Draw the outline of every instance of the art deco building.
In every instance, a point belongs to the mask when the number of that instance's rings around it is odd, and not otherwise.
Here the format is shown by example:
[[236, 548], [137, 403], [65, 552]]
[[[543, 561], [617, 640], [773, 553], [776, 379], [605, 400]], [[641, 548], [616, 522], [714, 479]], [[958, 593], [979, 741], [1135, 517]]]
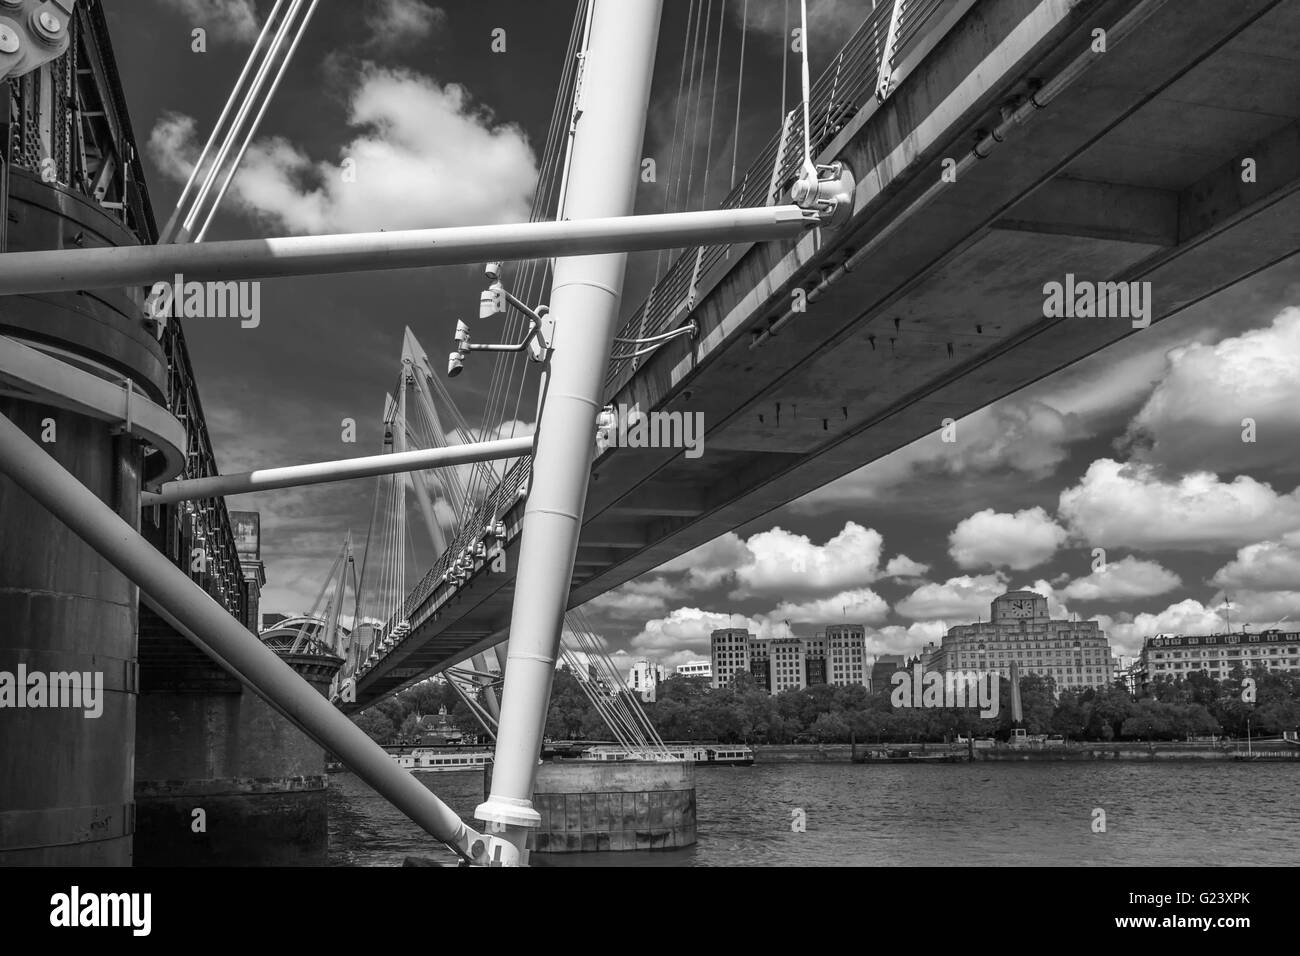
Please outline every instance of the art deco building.
[[1058, 690], [1077, 690], [1108, 685], [1112, 681], [1114, 666], [1107, 638], [1096, 621], [1051, 620], [1046, 598], [1032, 591], [1011, 591], [992, 601], [990, 621], [951, 627], [931, 661], [933, 670], [992, 670], [1009, 679], [1012, 662], [1018, 662], [1022, 676], [1031, 674], [1053, 677]]

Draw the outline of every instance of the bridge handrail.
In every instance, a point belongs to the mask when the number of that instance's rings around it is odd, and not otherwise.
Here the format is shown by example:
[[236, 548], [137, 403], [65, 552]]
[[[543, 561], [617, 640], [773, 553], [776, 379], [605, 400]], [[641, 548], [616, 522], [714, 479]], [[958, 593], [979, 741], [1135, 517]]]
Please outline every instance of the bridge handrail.
[[[810, 89], [809, 106], [813, 152], [819, 155], [874, 93], [893, 4], [882, 1], [853, 34]], [[619, 337], [651, 336], [667, 331], [686, 317], [693, 276], [704, 276], [730, 254], [730, 243], [705, 248], [701, 259], [699, 246], [682, 252], [622, 327]], [[736, 185], [720, 204], [720, 208], [750, 208], [773, 203], [797, 177], [803, 161], [798, 148], [788, 148], [777, 176], [777, 195], [769, 195], [773, 167], [781, 147], [782, 134], [778, 132], [767, 142]], [[896, 50], [917, 35], [945, 0], [904, 0]], [[615, 392], [636, 369], [636, 359], [612, 361], [606, 377], [607, 395]], [[796, 103], [793, 118], [785, 136], [789, 147], [803, 141], [802, 111]]]

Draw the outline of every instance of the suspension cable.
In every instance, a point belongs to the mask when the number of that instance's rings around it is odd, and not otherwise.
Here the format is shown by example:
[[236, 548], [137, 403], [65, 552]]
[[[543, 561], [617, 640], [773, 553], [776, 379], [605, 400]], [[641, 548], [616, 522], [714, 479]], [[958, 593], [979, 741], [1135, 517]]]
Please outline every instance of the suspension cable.
[[159, 244], [173, 242], [176, 227], [192, 188], [217, 138], [217, 134], [225, 124], [231, 109], [247, 79], [248, 75], [271, 34], [271, 26], [286, 0], [276, 0], [275, 5], [263, 26], [235, 85], [227, 99], [214, 128], [191, 172], [174, 209], [159, 239]]
[[809, 39], [807, 23], [807, 0], [800, 0], [801, 16], [801, 60], [803, 111], [803, 135], [804, 145], [803, 168], [805, 174], [814, 185], [817, 181], [817, 170], [812, 158], [810, 120], [810, 80], [809, 57]]
[[740, 121], [747, 33], [747, 16], [749, 0], [744, 0], [742, 17], [741, 40], [737, 75], [738, 79], [735, 118], [733, 133], [733, 155], [731, 169], [729, 189], [734, 190], [738, 153]]
[[241, 104], [233, 122], [232, 128], [217, 154], [211, 170], [190, 211], [183, 221], [182, 228], [188, 232], [193, 229], [199, 210], [203, 207], [210, 191], [225, 164], [231, 148], [254, 103], [260, 96], [272, 63], [283, 47], [291, 26], [305, 0], [290, 0], [290, 6], [273, 39], [271, 51], [259, 66], [249, 94]]
[[279, 87], [320, 1], [313, 0], [296, 32], [288, 51], [282, 59], [274, 80], [245, 136], [233, 163], [229, 166], [229, 171], [209, 210], [206, 218], [194, 241], [202, 242], [244, 158]]
[[717, 99], [718, 82], [722, 57], [722, 36], [726, 7], [726, 0], [719, 0], [720, 11], [718, 25], [718, 47], [715, 53], [715, 67], [711, 100], [710, 119], [705, 162], [702, 178], [702, 186], [701, 209], [708, 208], [708, 187], [715, 126]]

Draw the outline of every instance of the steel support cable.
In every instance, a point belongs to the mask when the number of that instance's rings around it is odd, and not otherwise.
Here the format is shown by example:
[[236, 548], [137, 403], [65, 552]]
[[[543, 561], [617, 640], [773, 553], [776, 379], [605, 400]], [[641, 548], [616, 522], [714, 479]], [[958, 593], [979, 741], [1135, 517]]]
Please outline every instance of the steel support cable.
[[[685, 50], [683, 55], [688, 57], [687, 81], [684, 95], [681, 99], [682, 117], [681, 144], [675, 168], [671, 171], [665, 211], [680, 211], [685, 176], [689, 163], [691, 108], [695, 93], [696, 73], [696, 64], [699, 48], [699, 22], [703, 15], [704, 0], [692, 0], [691, 17], [688, 42], [689, 56]], [[676, 254], [675, 250], [665, 250], [670, 258]]]
[[[569, 631], [569, 641], [563, 643], [566, 658], [599, 715], [624, 748], [630, 752], [634, 736], [629, 735], [618, 714], [613, 711], [609, 701], [599, 693], [599, 687], [592, 685], [590, 676], [593, 665], [593, 658], [582, 646], [581, 636], [573, 629], [573, 625], [566, 614], [565, 624]], [[583, 668], [577, 658], [579, 651], [587, 658], [587, 667]], [[579, 650], [575, 651], [572, 644], [578, 644]]]
[[743, 91], [743, 85], [747, 32], [747, 17], [749, 0], [744, 0], [741, 31], [741, 41], [737, 74], [737, 89], [735, 118], [733, 130], [733, 153], [729, 183], [729, 188], [734, 190], [738, 155], [739, 129]]
[[363, 558], [356, 591], [356, 605], [354, 613], [354, 629], [360, 625], [365, 608], [363, 604], [365, 586], [367, 582], [366, 572], [368, 567], [374, 541], [374, 533], [381, 505], [382, 475], [376, 479], [374, 499], [371, 517], [366, 536], [366, 548]]
[[[583, 6], [579, 5], [574, 17], [560, 82], [545, 143], [542, 167], [539, 171], [539, 182], [533, 198], [530, 221], [535, 220], [540, 211], [546, 207], [550, 188], [558, 161], [560, 134], [571, 111], [574, 93], [571, 89], [575, 73], [575, 55], [582, 22], [585, 20]], [[508, 382], [513, 378], [514, 364], [518, 357], [512, 353], [507, 357], [499, 354], [494, 368], [493, 385], [495, 385], [499, 369], [509, 369], [503, 372]], [[519, 318], [511, 312], [507, 320], [507, 340], [513, 341], [518, 331]], [[486, 423], [492, 421], [492, 386], [490, 386]], [[503, 418], [507, 401], [502, 398], [500, 414]], [[498, 430], [501, 422], [495, 423]]]
[[377, 550], [379, 561], [377, 569], [373, 599], [373, 612], [375, 626], [372, 642], [376, 647], [380, 639], [380, 630], [386, 615], [386, 594], [387, 571], [389, 560], [389, 552], [387, 544], [389, 525], [391, 521], [391, 510], [389, 496], [389, 486], [392, 476], [385, 476], [381, 479], [382, 521], [377, 538], [373, 543]]
[[250, 146], [295, 54], [320, 0], [311, 0], [311, 4], [296, 32], [287, 53], [282, 58], [274, 80], [245, 136], [238, 152], [221, 187], [212, 203], [205, 220], [194, 241], [202, 242], [221, 204], [229, 189], [247, 151]]
[[562, 643], [562, 653], [564, 661], [568, 666], [586, 697], [602, 720], [614, 735], [619, 744], [626, 750], [630, 750], [626, 738], [610, 719], [609, 715], [599, 699], [595, 688], [591, 687], [587, 676], [572, 649], [566, 645]]
[[[571, 110], [567, 120], [564, 152], [565, 156], [562, 167], [562, 174], [557, 201], [557, 219], [562, 219], [566, 209], [573, 143], [576, 133], [577, 115]], [[579, 43], [580, 55], [584, 62], [589, 48], [595, 7], [594, 0], [588, 0], [578, 9], [583, 22], [582, 35]]]
[[693, 187], [693, 180], [698, 152], [703, 95], [705, 85], [704, 78], [708, 55], [708, 21], [711, 15], [713, 0], [706, 0], [706, 6], [700, 20], [703, 36], [699, 46], [700, 62], [695, 94], [694, 119], [689, 121], [690, 149], [686, 170], [687, 174], [678, 207], [684, 211], [689, 205]]
[[599, 681], [592, 688], [593, 693], [603, 709], [603, 715], [607, 725], [620, 739], [629, 752], [642, 748], [642, 743], [627, 722], [625, 717], [620, 711], [614, 698], [601, 693], [601, 687]]
[[[664, 186], [664, 196], [662, 212], [668, 212], [672, 185], [674, 184], [673, 172], [677, 165], [677, 156], [679, 148], [679, 125], [683, 121], [684, 85], [688, 58], [686, 52], [690, 42], [692, 20], [698, 0], [690, 0], [686, 20], [686, 31], [683, 39], [678, 91], [674, 107], [674, 124], [668, 165], [666, 169], [667, 179]], [[657, 251], [655, 277], [651, 286], [652, 290], [658, 284], [661, 274], [662, 260], [665, 250]]]
[[[628, 713], [630, 719], [634, 725], [640, 725], [643, 720], [648, 725], [648, 719], [639, 704], [632, 695], [630, 690], [597, 639], [585, 614], [580, 609], [575, 612], [575, 620], [586, 633], [598, 660], [598, 666], [603, 665], [613, 686], [620, 691], [619, 697], [620, 703]], [[645, 736], [649, 746], [655, 736], [652, 727], [649, 736], [642, 730], [638, 730], [638, 736]], [[622, 700], [625, 695], [627, 700]]]
[[382, 601], [381, 606], [385, 639], [388, 635], [388, 623], [392, 615], [394, 582], [396, 571], [396, 557], [393, 544], [397, 531], [396, 495], [395, 489], [397, 475], [387, 475], [385, 536], [383, 543], [384, 569]]
[[[468, 441], [474, 433], [468, 424], [444, 383], [438, 377], [432, 377], [425, 384], [431, 384], [437, 393], [437, 397], [442, 401], [448, 412], [454, 428]], [[434, 433], [442, 434], [445, 441], [446, 434], [442, 427], [441, 421], [437, 419], [437, 409], [433, 395], [427, 393], [428, 407], [425, 411], [429, 415]], [[462, 465], [446, 469], [441, 469], [440, 473], [450, 476], [450, 480], [454, 480], [460, 489], [459, 494], [464, 495]], [[474, 463], [469, 473], [473, 474], [481, 463]]]
[[[447, 480], [455, 476], [455, 468], [423, 471], [413, 473], [413, 480], [422, 482], [426, 496], [430, 498], [432, 507], [434, 511], [433, 518], [448, 542], [453, 537], [456, 529], [447, 527], [447, 523], [436, 513], [438, 500], [446, 501], [451, 496]], [[421, 430], [418, 437], [423, 443], [422, 447], [445, 447], [445, 437], [430, 416], [430, 410], [425, 406], [430, 401], [417, 380], [415, 404], [417, 424]], [[441, 555], [435, 555], [434, 561]]]
[[[576, 92], [576, 58], [577, 48], [586, 18], [583, 4], [575, 12], [558, 92], [554, 105], [544, 151], [538, 186], [533, 198], [530, 219], [534, 221], [548, 209], [559, 165], [560, 147], [566, 125], [572, 114]], [[536, 260], [529, 260], [522, 269], [512, 268], [512, 278], [526, 271], [527, 277], [523, 291], [525, 301], [532, 301], [533, 283], [538, 270]], [[515, 353], [497, 357], [505, 362], [506, 380], [513, 383], [516, 363], [523, 358]], [[523, 322], [522, 317], [511, 314], [507, 326], [510, 331], [508, 338], [512, 341]], [[516, 392], [515, 415], [521, 401], [527, 366], [524, 362], [525, 373]], [[500, 419], [504, 419], [508, 391], [501, 402]], [[498, 431], [504, 422], [498, 419], [497, 425]]]
[[263, 87], [272, 64], [282, 48], [290, 27], [306, 0], [290, 0], [290, 6], [277, 30], [268, 54], [258, 68], [249, 93], [241, 104], [233, 122], [231, 133], [227, 136], [216, 156], [212, 168], [189, 213], [182, 222], [182, 227], [186, 232], [192, 230], [199, 211], [203, 208], [212, 187], [225, 165], [227, 157], [238, 133], [242, 129], [254, 102], [261, 97]]
[[[557, 99], [544, 156], [544, 161], [530, 217], [533, 221], [546, 213], [558, 170], [560, 137], [564, 127], [560, 120], [565, 112], [571, 111], [574, 93], [569, 88], [573, 81], [571, 66], [573, 61], [570, 54], [566, 67], [561, 94]], [[515, 391], [514, 413], [516, 420], [527, 378], [527, 361], [521, 353], [509, 353], [498, 357], [504, 364], [506, 385], [502, 395], [496, 426], [498, 430], [503, 427], [510, 390]], [[530, 260], [521, 267], [511, 270], [514, 276], [526, 276], [522, 289], [523, 301], [536, 301], [534, 288], [539, 270], [537, 260]], [[512, 310], [509, 314], [507, 339], [512, 341], [526, 330], [530, 323]], [[524, 373], [515, 387], [516, 364], [522, 364]], [[577, 36], [577, 21], [571, 41], [571, 52]]]
[[[607, 724], [624, 739], [633, 744], [637, 744], [637, 736], [627, 724], [623, 714], [619, 711], [614, 700], [599, 694]], [[602, 680], [609, 687], [597, 657], [593, 656], [590, 646], [578, 632], [571, 631], [574, 639], [587, 662], [586, 679], [590, 680], [593, 667], [597, 671], [595, 688], [598, 692]]]
[[575, 609], [575, 619], [579, 624], [591, 637], [592, 642], [596, 645], [602, 659], [619, 687], [628, 694], [631, 709], [637, 718], [648, 728], [649, 736], [652, 741], [658, 739], [659, 747], [663, 747], [662, 740], [658, 736], [643, 709], [631, 694], [621, 675], [613, 665], [612, 661], [599, 645], [590, 621], [587, 618], [585, 612], [580, 609]]
[[722, 57], [722, 42], [723, 28], [726, 9], [726, 0], [719, 0], [720, 13], [718, 24], [717, 47], [715, 54], [715, 67], [711, 100], [710, 121], [708, 131], [706, 155], [702, 178], [703, 182], [702, 188], [701, 209], [708, 208], [708, 185], [715, 128], [718, 82]]
[[389, 560], [387, 585], [388, 589], [388, 597], [386, 605], [385, 628], [385, 638], [391, 635], [392, 625], [399, 599], [399, 569], [401, 561], [401, 526], [397, 491], [400, 476], [392, 475], [390, 481], [390, 508], [392, 517], [387, 545]]
[[620, 719], [629, 738], [644, 747], [648, 747], [650, 742], [638, 725], [623, 696], [627, 688], [581, 612], [576, 612], [572, 614], [571, 632], [582, 647], [584, 653], [613, 692], [609, 707]]
[[332, 564], [325, 581], [299, 627], [295, 635], [295, 639], [292, 646], [292, 652], [297, 652], [299, 643], [306, 640], [310, 621], [315, 618], [338, 572], [342, 558], [341, 551]]
[[787, 74], [788, 70], [789, 38], [789, 0], [783, 0], [784, 15], [783, 19], [782, 52], [781, 109], [780, 113], [781, 121], [781, 127], [784, 128], [787, 112], [787, 93], [788, 81]]
[[230, 111], [252, 68], [258, 57], [263, 51], [264, 42], [271, 36], [271, 25], [278, 15], [285, 0], [276, 0], [275, 5], [263, 26], [235, 85], [227, 99], [214, 128], [190, 174], [173, 211], [159, 238], [160, 243], [171, 242], [174, 238], [174, 232], [194, 184], [217, 138], [229, 115]]
[[803, 103], [804, 172], [812, 184], [817, 183], [817, 170], [812, 158], [810, 119], [810, 98], [809, 39], [807, 23], [807, 0], [800, 0], [801, 18], [801, 84]]

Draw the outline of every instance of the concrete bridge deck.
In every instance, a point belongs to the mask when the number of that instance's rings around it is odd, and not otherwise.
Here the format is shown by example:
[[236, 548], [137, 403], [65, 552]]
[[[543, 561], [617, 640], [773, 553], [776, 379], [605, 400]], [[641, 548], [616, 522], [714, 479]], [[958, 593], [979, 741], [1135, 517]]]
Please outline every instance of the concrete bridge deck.
[[[1150, 282], [1152, 322], [1165, 319], [1300, 251], [1300, 4], [1278, 0], [1082, 0], [987, 0], [945, 6], [946, 18], [882, 104], [863, 96], [817, 161], [847, 160], [858, 180], [852, 223], [790, 242], [734, 247], [699, 278], [692, 315], [702, 328], [695, 342], [672, 341], [639, 367], [612, 370], [609, 402], [704, 414], [704, 455], [688, 460], [680, 450], [609, 448], [595, 459], [571, 597], [572, 607], [891, 452], [1126, 336], [1143, 334], [1127, 318], [1046, 318], [1045, 282]], [[509, 532], [507, 574], [482, 569], [459, 588], [442, 582], [437, 568], [412, 596], [411, 632], [358, 680], [355, 710], [498, 642], [508, 624], [525, 466], [506, 477], [495, 505]], [[789, 314], [796, 288], [810, 295], [806, 312]], [[945, 160], [958, 163], [956, 182], [944, 182]], [[645, 331], [684, 320], [680, 309]], [[1105, 52], [1095, 52], [1098, 30], [1105, 30]]]

